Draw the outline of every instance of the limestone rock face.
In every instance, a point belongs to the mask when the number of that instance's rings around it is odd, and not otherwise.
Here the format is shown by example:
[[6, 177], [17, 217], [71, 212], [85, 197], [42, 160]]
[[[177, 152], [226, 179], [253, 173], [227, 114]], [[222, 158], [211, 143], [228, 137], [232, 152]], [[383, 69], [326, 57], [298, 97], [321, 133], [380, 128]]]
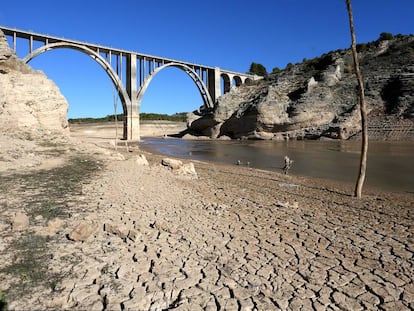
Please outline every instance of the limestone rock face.
[[[227, 136], [236, 139], [318, 139], [322, 138], [339, 139], [349, 139], [358, 135], [361, 130], [356, 80], [353, 70], [353, 60], [350, 50], [339, 50], [311, 60], [307, 60], [253, 84], [230, 89], [230, 92], [218, 98], [215, 109], [201, 116], [195, 114], [188, 116], [188, 132], [194, 135], [216, 138]], [[377, 116], [391, 116], [400, 127], [402, 118], [407, 132], [414, 137], [414, 36], [398, 36], [386, 42], [379, 40], [360, 47], [359, 58], [365, 86], [365, 93], [371, 124], [375, 123]]]
[[3, 33], [0, 30], [0, 131], [4, 133], [17, 131], [44, 132], [56, 132], [62, 134], [69, 134], [67, 118], [68, 103], [54, 82], [47, 78], [45, 74], [39, 71], [36, 71], [18, 59], [13, 50], [11, 50]]

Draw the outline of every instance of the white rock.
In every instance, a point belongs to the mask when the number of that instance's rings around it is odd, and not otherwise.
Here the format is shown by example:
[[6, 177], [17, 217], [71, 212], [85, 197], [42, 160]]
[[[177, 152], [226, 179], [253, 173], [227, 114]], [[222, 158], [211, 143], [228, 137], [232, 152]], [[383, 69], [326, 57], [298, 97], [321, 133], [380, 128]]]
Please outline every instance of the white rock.
[[139, 154], [141, 155], [137, 155], [136, 163], [141, 166], [149, 166], [149, 164], [144, 154]]
[[72, 240], [75, 241], [85, 241], [95, 232], [96, 228], [96, 226], [91, 222], [84, 221], [80, 223], [69, 233], [68, 237]]
[[27, 215], [21, 212], [17, 212], [14, 217], [12, 224], [12, 230], [15, 231], [21, 231], [26, 229], [29, 225], [29, 219]]
[[198, 176], [193, 163], [191, 162], [189, 163], [184, 164], [177, 170], [177, 174], [183, 176], [185, 176], [193, 178], [198, 178]]
[[174, 159], [169, 158], [166, 158], [162, 159], [161, 163], [163, 166], [167, 166], [169, 168], [173, 170], [179, 169], [183, 164], [182, 161]]

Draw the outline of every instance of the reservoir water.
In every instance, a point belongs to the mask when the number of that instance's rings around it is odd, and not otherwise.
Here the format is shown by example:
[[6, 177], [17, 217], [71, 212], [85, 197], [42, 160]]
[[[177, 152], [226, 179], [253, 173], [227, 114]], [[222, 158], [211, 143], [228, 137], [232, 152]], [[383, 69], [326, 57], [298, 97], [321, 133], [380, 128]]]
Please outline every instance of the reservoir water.
[[[359, 167], [359, 156], [361, 143], [357, 141], [286, 141], [282, 142], [270, 141], [247, 141], [193, 140], [145, 138], [140, 143], [142, 148], [152, 152], [180, 158], [235, 164], [239, 161], [246, 166], [248, 162], [250, 167], [281, 172], [284, 164], [284, 156], [286, 155], [294, 161], [289, 174], [328, 179], [346, 182], [355, 183]], [[369, 142], [366, 180], [365, 184], [384, 190], [400, 191], [414, 193], [414, 142]]]

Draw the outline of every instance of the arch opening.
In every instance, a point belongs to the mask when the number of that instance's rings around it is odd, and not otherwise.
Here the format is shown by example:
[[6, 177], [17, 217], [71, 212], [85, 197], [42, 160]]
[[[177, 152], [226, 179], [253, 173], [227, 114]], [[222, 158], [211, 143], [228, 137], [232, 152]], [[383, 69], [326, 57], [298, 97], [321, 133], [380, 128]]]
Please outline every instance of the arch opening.
[[221, 94], [223, 95], [229, 92], [231, 88], [231, 81], [229, 75], [222, 73], [220, 76], [221, 80], [221, 84], [220, 82], [221, 88]]
[[253, 84], [253, 80], [249, 78], [246, 78], [244, 83], [247, 85], [249, 85]]
[[[82, 118], [86, 120], [93, 118], [101, 118], [104, 120], [112, 120], [116, 110], [117, 114], [123, 116], [118, 123], [118, 138], [127, 139], [126, 124], [127, 105], [129, 99], [122, 83], [103, 56], [83, 46], [73, 45], [69, 43], [57, 43], [49, 45], [43, 45], [30, 53], [22, 60], [37, 69], [47, 68], [47, 76], [54, 81], [57, 85], [65, 86], [62, 92], [68, 101], [69, 107], [67, 115], [67, 119]], [[101, 138], [115, 138], [115, 129], [113, 133], [105, 131], [99, 134]], [[49, 52], [47, 57], [38, 57], [46, 52]], [[66, 66], [59, 66], [63, 59]], [[74, 53], [69, 50], [76, 50], [82, 53]], [[102, 68], [106, 74], [102, 74]], [[67, 66], [68, 62], [72, 65]]]
[[205, 104], [199, 92], [192, 79], [183, 71], [177, 68], [171, 66], [164, 69], [153, 78], [145, 91], [139, 106], [140, 114], [145, 113], [152, 113], [172, 115], [179, 113], [194, 111]]
[[241, 77], [237, 76], [234, 76], [232, 80], [232, 85], [236, 86], [237, 87], [241, 86], [242, 85], [242, 81]]
[[203, 101], [203, 107], [208, 108], [213, 108], [214, 104], [209, 93], [207, 88], [203, 80], [195, 70], [184, 64], [171, 62], [158, 67], [148, 76], [139, 90], [137, 96], [137, 102], [139, 107], [146, 92], [148, 87], [155, 76], [161, 71], [166, 69], [170, 67], [177, 68], [185, 72], [193, 81], [196, 86]]

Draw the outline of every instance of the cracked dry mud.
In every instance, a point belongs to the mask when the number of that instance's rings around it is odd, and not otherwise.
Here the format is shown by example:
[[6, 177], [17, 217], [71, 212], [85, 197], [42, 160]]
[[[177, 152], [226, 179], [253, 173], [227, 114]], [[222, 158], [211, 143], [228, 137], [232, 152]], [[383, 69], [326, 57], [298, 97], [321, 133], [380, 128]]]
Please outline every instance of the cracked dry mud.
[[[64, 207], [68, 217], [63, 217], [64, 225], [48, 241], [46, 275], [58, 276], [52, 286], [39, 285], [16, 296], [12, 286], [15, 275], [4, 271], [5, 263], [13, 258], [4, 246], [1, 252], [0, 285], [8, 298], [9, 309], [132, 310], [412, 310], [414, 306], [414, 266], [413, 217], [414, 199], [412, 194], [379, 193], [367, 190], [360, 201], [348, 195], [351, 187], [246, 168], [195, 162], [198, 179], [189, 179], [178, 177], [159, 165], [161, 157], [147, 154], [151, 166], [139, 166], [135, 161], [136, 153], [127, 153], [125, 161], [106, 160], [106, 164], [78, 188]], [[8, 199], [2, 198], [2, 216], [10, 217], [10, 211], [19, 207], [21, 202], [19, 185], [8, 184]], [[84, 242], [68, 240], [67, 235], [81, 222], [87, 222], [95, 232]], [[16, 238], [3, 221], [2, 239], [8, 244]], [[4, 211], [6, 200], [9, 214]], [[33, 229], [32, 222], [28, 231]]]

